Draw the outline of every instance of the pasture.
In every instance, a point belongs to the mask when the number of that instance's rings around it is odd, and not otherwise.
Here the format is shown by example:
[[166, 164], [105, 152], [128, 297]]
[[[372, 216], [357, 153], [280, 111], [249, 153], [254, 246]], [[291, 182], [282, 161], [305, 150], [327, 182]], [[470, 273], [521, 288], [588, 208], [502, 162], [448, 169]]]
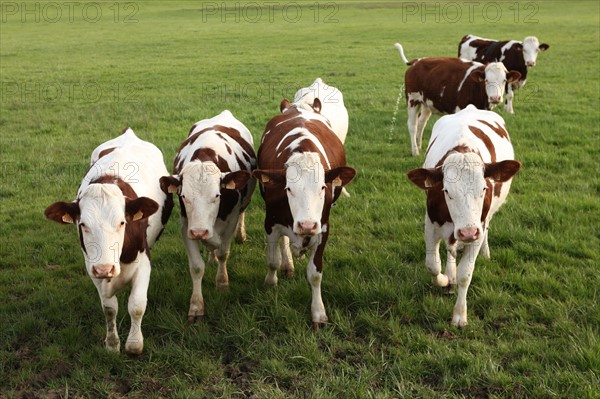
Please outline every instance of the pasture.
[[[472, 2], [228, 2], [175, 1], [167, 2], [2, 2], [0, 41], [0, 398], [471, 398], [600, 398], [599, 196], [599, 5], [596, 1]], [[257, 191], [247, 213], [248, 242], [233, 245], [229, 261], [230, 288], [223, 293], [214, 288], [215, 266], [208, 266], [203, 288], [207, 314], [203, 323], [188, 325], [187, 316], [191, 284], [179, 228], [179, 205], [152, 253], [152, 273], [144, 321], [145, 351], [139, 359], [104, 351], [104, 319], [96, 290], [86, 274], [75, 228], [45, 221], [42, 210], [53, 201], [73, 199], [94, 147], [129, 127], [162, 150], [170, 171], [175, 153], [193, 123], [228, 109], [251, 130], [257, 149], [266, 122], [279, 111], [279, 102], [318, 77], [342, 90], [351, 121], [346, 143], [348, 163], [359, 172], [348, 188], [351, 198], [341, 198], [331, 217], [331, 233], [325, 253], [322, 292], [330, 323], [317, 332], [310, 330], [310, 290], [305, 275], [306, 259], [296, 260], [297, 274], [273, 289], [262, 287], [266, 270], [262, 200]], [[496, 109], [504, 118], [523, 169], [515, 178], [507, 202], [492, 221], [489, 240], [492, 259], [478, 259], [468, 296], [469, 325], [460, 330], [449, 325], [455, 298], [432, 286], [424, 264], [423, 220], [426, 196], [406, 179], [406, 171], [422, 165], [423, 156], [411, 157], [404, 97], [399, 98], [406, 68], [392, 44], [402, 42], [408, 58], [456, 55], [459, 39], [467, 33], [498, 39], [518, 39], [533, 34], [550, 45], [515, 96], [513, 116]], [[118, 329], [123, 342], [130, 325], [124, 292], [119, 297]], [[436, 115], [425, 130], [424, 144], [429, 138]]]

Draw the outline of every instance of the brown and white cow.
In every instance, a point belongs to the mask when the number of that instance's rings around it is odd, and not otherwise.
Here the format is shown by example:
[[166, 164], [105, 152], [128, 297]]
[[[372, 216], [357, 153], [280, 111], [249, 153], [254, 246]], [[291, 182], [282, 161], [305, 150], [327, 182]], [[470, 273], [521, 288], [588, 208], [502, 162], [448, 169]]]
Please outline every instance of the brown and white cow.
[[149, 250], [158, 238], [168, 220], [173, 204], [172, 195], [163, 193], [159, 185], [159, 178], [165, 174], [166, 169], [161, 151], [154, 145], [138, 138], [131, 129], [126, 129], [120, 136], [97, 147], [92, 154], [90, 169], [86, 172], [74, 202], [56, 202], [46, 208], [45, 215], [48, 219], [64, 224], [77, 224], [81, 248], [83, 252], [87, 271], [99, 293], [106, 321], [107, 331], [105, 346], [109, 351], [120, 351], [120, 342], [116, 326], [118, 307], [117, 293], [131, 283], [131, 290], [128, 303], [131, 325], [125, 348], [128, 354], [141, 354], [143, 350], [143, 339], [141, 324], [146, 307], [151, 268]]
[[506, 95], [505, 110], [514, 114], [512, 103], [514, 91], [524, 86], [526, 82], [528, 69], [536, 65], [537, 56], [540, 51], [546, 51], [550, 46], [544, 43], [540, 44], [538, 38], [534, 36], [527, 36], [522, 42], [514, 40], [504, 41], [498, 41], [490, 39], [486, 39], [472, 35], [466, 35], [460, 40], [458, 51], [458, 56], [462, 58], [484, 63], [495, 62], [502, 62], [508, 70], [514, 70], [520, 72], [520, 78], [516, 81], [507, 84]]
[[[339, 196], [343, 187], [352, 181], [357, 171], [346, 165], [346, 157], [343, 144], [333, 131], [328, 120], [319, 113], [322, 105], [317, 97], [311, 106], [304, 104], [290, 104], [288, 100], [283, 100], [280, 105], [281, 113], [270, 120], [266, 126], [258, 153], [258, 169], [253, 172], [261, 184], [261, 192], [266, 204], [265, 227], [267, 238], [267, 261], [269, 270], [265, 279], [265, 285], [272, 286], [277, 285], [277, 271], [282, 267], [282, 256], [288, 258], [289, 251], [286, 247], [288, 237], [293, 253], [299, 255], [308, 252], [307, 278], [312, 290], [311, 310], [313, 327], [317, 327], [328, 320], [321, 295], [321, 285], [323, 266], [323, 254], [330, 230], [329, 221], [330, 209]], [[292, 259], [284, 259], [284, 271], [289, 275], [293, 274], [294, 268]]]
[[[426, 247], [426, 266], [431, 274], [434, 285], [452, 288], [458, 283], [458, 296], [453, 313], [452, 324], [461, 327], [467, 325], [467, 305], [466, 298], [478, 253], [489, 258], [488, 231], [491, 218], [506, 200], [513, 177], [521, 167], [520, 162], [514, 160], [513, 148], [503, 119], [498, 114], [469, 106], [458, 113], [440, 118], [434, 126], [423, 168], [414, 169], [408, 172], [408, 178], [420, 188], [426, 191], [425, 239]], [[445, 242], [447, 253], [445, 274], [441, 274], [441, 265], [439, 249], [441, 239]], [[458, 247], [463, 247], [464, 251], [457, 268], [456, 261]]]
[[250, 202], [256, 183], [251, 174], [256, 165], [256, 158], [253, 148], [253, 140], [249, 130], [227, 110], [212, 118], [202, 120], [193, 125], [180, 147], [174, 162], [174, 175], [164, 176], [159, 180], [163, 191], [171, 193], [178, 192], [181, 212], [181, 233], [186, 250], [193, 287], [187, 319], [192, 323], [204, 317], [205, 309], [201, 283], [206, 268], [199, 249], [198, 241], [203, 243], [211, 252], [211, 261], [217, 260], [218, 264], [216, 279], [216, 288], [226, 288], [228, 284], [227, 262], [231, 241], [237, 227], [239, 242], [245, 240], [244, 211]]
[[506, 83], [518, 80], [520, 75], [517, 71], [508, 71], [501, 62], [483, 64], [458, 58], [443, 57], [433, 58], [421, 58], [410, 61], [405, 58], [402, 46], [396, 42], [396, 47], [405, 63], [410, 66], [405, 73], [405, 90], [408, 112], [408, 128], [411, 139], [412, 155], [417, 156], [421, 147], [423, 131], [432, 113], [454, 113], [471, 104], [480, 109], [488, 110], [502, 102]]

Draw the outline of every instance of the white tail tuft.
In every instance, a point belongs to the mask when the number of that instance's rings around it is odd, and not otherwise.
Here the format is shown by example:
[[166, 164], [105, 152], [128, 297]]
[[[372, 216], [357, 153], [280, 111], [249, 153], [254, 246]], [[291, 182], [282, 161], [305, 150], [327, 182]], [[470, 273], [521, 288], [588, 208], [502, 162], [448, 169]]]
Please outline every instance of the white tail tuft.
[[396, 44], [394, 45], [398, 50], [402, 59], [405, 64], [409, 65], [409, 62], [405, 56], [402, 45], [398, 43], [394, 43]]

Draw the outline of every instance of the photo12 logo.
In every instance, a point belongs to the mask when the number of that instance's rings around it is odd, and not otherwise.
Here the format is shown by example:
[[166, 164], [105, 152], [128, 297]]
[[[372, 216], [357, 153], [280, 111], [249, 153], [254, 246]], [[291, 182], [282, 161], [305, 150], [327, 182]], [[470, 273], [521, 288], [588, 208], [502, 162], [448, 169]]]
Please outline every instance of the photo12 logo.
[[339, 10], [339, 5], [334, 2], [327, 2], [321, 3], [317, 2], [302, 4], [295, 2], [287, 2], [268, 1], [264, 2], [230, 3], [220, 2], [203, 2], [201, 7], [202, 15], [202, 22], [217, 21], [224, 23], [230, 22], [239, 23], [254, 23], [267, 22], [271, 23], [281, 21], [289, 23], [307, 22], [322, 23], [338, 23], [339, 21], [336, 17]]
[[106, 83], [102, 84], [98, 82], [15, 82], [5, 81], [0, 83], [0, 98], [3, 103], [9, 102], [34, 103], [56, 103], [60, 102], [83, 103], [111, 102], [124, 103], [136, 103], [139, 97], [137, 95], [139, 88], [135, 83]]
[[480, 22], [495, 23], [499, 22], [530, 23], [540, 23], [536, 16], [539, 11], [539, 4], [535, 2], [488, 2], [466, 1], [464, 2], [437, 2], [433, 3], [429, 2], [403, 2], [401, 7], [402, 13], [402, 22], [441, 23], [469, 23]]
[[139, 23], [137, 17], [139, 10], [139, 3], [135, 2], [78, 2], [74, 1], [60, 2], [9, 2], [1, 2], [0, 9], [2, 23], [18, 22], [23, 23], [70, 23], [82, 21], [89, 23], [96, 23], [102, 21], [110, 21], [114, 23]]

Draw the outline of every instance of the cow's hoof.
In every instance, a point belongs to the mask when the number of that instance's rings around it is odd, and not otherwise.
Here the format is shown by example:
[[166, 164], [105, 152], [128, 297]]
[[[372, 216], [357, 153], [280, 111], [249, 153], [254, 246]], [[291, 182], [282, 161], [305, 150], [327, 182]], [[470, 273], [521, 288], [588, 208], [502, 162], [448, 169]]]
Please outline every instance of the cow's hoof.
[[228, 282], [217, 282], [216, 285], [216, 289], [220, 291], [224, 291], [228, 289], [229, 287], [229, 286]]
[[451, 324], [454, 326], [461, 328], [465, 327], [468, 323], [467, 318], [459, 315], [454, 315]]
[[125, 351], [127, 355], [134, 356], [139, 356], [142, 354], [143, 350], [143, 341], [137, 341], [133, 342], [127, 342], [125, 346]]
[[312, 330], [316, 332], [317, 331], [318, 331], [322, 328], [326, 327], [327, 323], [325, 322], [317, 322], [313, 321], [312, 324]]
[[198, 322], [203, 322], [205, 317], [204, 315], [199, 314], [196, 314], [192, 315], [188, 315], [188, 320], [189, 324], [194, 324]]
[[105, 340], [105, 347], [107, 351], [112, 352], [120, 352], [120, 342], [119, 338], [116, 336], [114, 337], [107, 337]]
[[444, 293], [449, 295], [453, 295], [455, 292], [455, 290], [456, 284], [449, 284], [445, 287], [444, 288]]
[[281, 270], [282, 273], [285, 278], [291, 278], [294, 276], [295, 272], [296, 271], [292, 268], [289, 268]]

